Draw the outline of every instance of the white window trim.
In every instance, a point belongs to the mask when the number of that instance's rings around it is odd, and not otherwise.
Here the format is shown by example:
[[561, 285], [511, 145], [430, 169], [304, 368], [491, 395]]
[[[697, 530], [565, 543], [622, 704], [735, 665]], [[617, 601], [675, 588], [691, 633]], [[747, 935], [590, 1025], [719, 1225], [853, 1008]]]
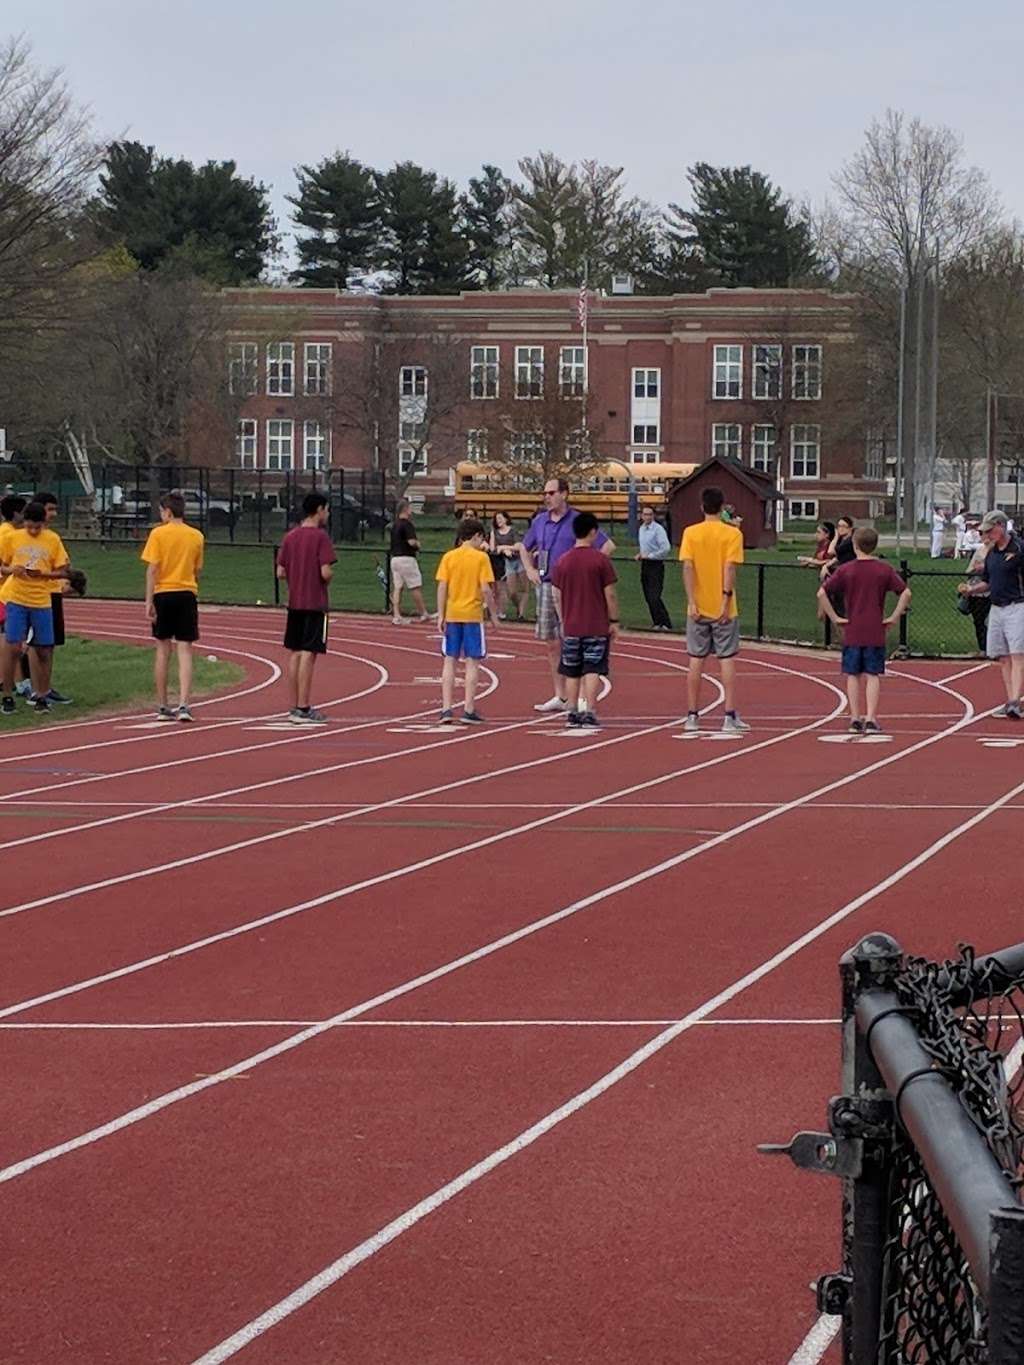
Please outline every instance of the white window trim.
[[[526, 345], [515, 347], [514, 380], [514, 398], [520, 401], [536, 401], [543, 398], [545, 378], [545, 359], [543, 346]], [[535, 394], [521, 392], [520, 368], [527, 368], [530, 376], [528, 383], [532, 385], [534, 370], [539, 372], [539, 391]], [[539, 364], [530, 355], [534, 352], [539, 352], [540, 357]], [[519, 359], [524, 353], [528, 357], [524, 360]]]
[[[295, 469], [295, 424], [292, 419], [272, 418], [266, 420], [265, 433], [265, 460], [264, 467], [269, 470], [283, 472]], [[274, 458], [278, 460], [278, 464], [271, 464], [271, 440], [281, 442], [284, 438], [283, 430], [275, 437], [271, 437], [271, 428], [275, 425], [288, 428], [288, 464], [280, 463], [282, 456], [280, 449]]]
[[398, 456], [399, 474], [403, 477], [421, 477], [427, 473], [427, 453], [425, 447], [417, 449], [416, 447], [401, 444], [398, 449]]
[[[398, 388], [400, 399], [427, 398], [429, 385], [429, 375], [426, 367], [419, 365], [405, 365], [399, 367]], [[405, 392], [405, 377], [406, 373], [412, 375], [412, 392]], [[417, 382], [416, 375], [422, 373], [423, 381], [423, 387], [422, 392], [417, 392], [416, 386]]]
[[[645, 366], [633, 367], [631, 375], [631, 395], [633, 399], [643, 400], [648, 399], [661, 399], [661, 367]], [[640, 373], [645, 376], [643, 393], [637, 393], [637, 377]], [[650, 375], [655, 375], [655, 389], [653, 393], [649, 392]]]
[[[498, 346], [476, 345], [470, 347], [470, 401], [490, 401], [499, 397], [500, 385], [500, 351]], [[476, 368], [482, 371], [484, 392], [479, 394], [474, 392]], [[493, 366], [493, 392], [487, 392], [491, 375], [491, 366]], [[483, 352], [484, 360], [478, 361], [474, 358], [477, 352]], [[493, 361], [487, 357], [492, 351], [494, 355]]]
[[[631, 446], [661, 446], [661, 440], [660, 421], [644, 421], [631, 422], [632, 435]], [[637, 427], [646, 429], [654, 428], [654, 439], [637, 438], [636, 433]]]
[[[228, 369], [229, 391], [232, 395], [247, 396], [254, 396], [258, 393], [259, 381], [258, 371], [259, 365], [259, 345], [254, 342], [230, 342], [229, 347]], [[240, 369], [240, 376], [243, 382], [241, 387], [235, 388], [235, 376], [236, 364]], [[251, 369], [246, 363], [251, 356]], [[247, 385], [244, 381], [247, 374], [249, 376]], [[236, 357], [235, 352], [241, 352]]]
[[[815, 424], [798, 424], [790, 427], [790, 479], [797, 481], [815, 481], [820, 479], [822, 462], [821, 449], [821, 427]], [[798, 474], [794, 473], [796, 460], [796, 449], [798, 445], [805, 447], [813, 445], [816, 451], [815, 464], [815, 472]], [[815, 431], [817, 435], [813, 442], [805, 438], [798, 441], [797, 432]], [[805, 454], [803, 462], [806, 471], [807, 459]]]
[[[266, 391], [268, 396], [279, 397], [293, 397], [295, 390], [295, 346], [293, 342], [267, 343], [267, 358]], [[288, 387], [272, 388], [274, 381], [273, 366], [278, 368], [276, 380], [280, 385], [283, 381], [286, 366]], [[275, 359], [271, 354], [276, 351], [281, 353]]]
[[[783, 390], [783, 345], [772, 343], [756, 343], [752, 345], [751, 360], [751, 399], [760, 401], [781, 399]], [[771, 363], [759, 362], [757, 358], [759, 350], [774, 353], [776, 368], [774, 374], [776, 392], [758, 391], [766, 386], [764, 382], [773, 377], [770, 367]]]
[[[315, 419], [306, 419], [303, 424], [302, 441], [303, 470], [325, 470], [329, 468], [331, 463], [332, 443], [332, 431], [326, 423]], [[323, 444], [322, 454], [316, 457], [318, 463], [310, 463], [311, 457], [308, 448], [308, 443], [310, 439], [310, 428], [319, 428], [319, 438]]]
[[[793, 401], [802, 402], [820, 401], [822, 395], [823, 365], [823, 347], [819, 344], [809, 344], [801, 343], [792, 345], [791, 356], [791, 396]], [[798, 376], [803, 368], [805, 385], [807, 366], [812, 363], [816, 366], [817, 376], [816, 392], [812, 394], [797, 394]], [[806, 358], [798, 363], [796, 355], [798, 351], [817, 352], [816, 362], [810, 362]]]
[[[768, 447], [777, 457], [778, 437], [778, 431], [773, 423], [753, 423], [751, 427], [750, 454], [750, 467], [759, 472], [771, 472], [771, 455], [767, 456], [769, 463], [762, 465], [757, 462], [759, 443], [762, 448]], [[757, 438], [758, 431], [771, 430], [774, 434], [770, 443], [766, 442], [758, 443]]]
[[[735, 446], [735, 454], [722, 456], [722, 458], [730, 458], [741, 459], [743, 442], [743, 425], [739, 423], [713, 423], [711, 429], [711, 453], [712, 459], [720, 454], [715, 447], [720, 444], [724, 445]], [[731, 429], [737, 432], [735, 441], [726, 438], [718, 439], [715, 434], [718, 430]]]
[[[714, 344], [713, 351], [712, 380], [712, 400], [717, 401], [741, 401], [743, 394], [743, 346], [732, 343]], [[737, 378], [738, 390], [736, 394], [721, 394], [717, 393], [718, 383], [718, 372], [719, 364], [725, 365], [727, 374], [734, 365], [737, 370]], [[738, 351], [738, 360], [728, 359], [719, 362], [718, 355], [720, 351]], [[726, 385], [730, 381], [726, 378]]]
[[[787, 520], [804, 520], [817, 522], [819, 518], [819, 499], [788, 499], [786, 512]], [[801, 505], [805, 510], [797, 515], [793, 509], [797, 504]], [[810, 506], [814, 511], [809, 515], [806, 509]]]
[[[236, 427], [235, 454], [239, 469], [254, 470], [259, 467], [259, 424], [256, 418], [239, 418]], [[252, 439], [252, 462], [247, 464], [244, 452], [244, 442], [248, 439]], [[247, 429], [243, 434], [243, 428]]]
[[[559, 392], [562, 397], [582, 397], [586, 394], [588, 386], [587, 365], [587, 347], [571, 345], [559, 347]], [[567, 351], [573, 355], [574, 359], [567, 363], [565, 358]], [[566, 380], [567, 369], [573, 376], [567, 384]], [[581, 353], [582, 360], [575, 360], [576, 353]]]
[[[329, 342], [306, 342], [304, 346], [304, 367], [303, 388], [305, 396], [328, 396], [332, 393], [333, 345]], [[312, 363], [316, 368], [318, 382], [317, 387], [310, 387], [311, 352], [315, 353]], [[322, 359], [318, 353], [326, 349], [326, 360]], [[319, 386], [321, 367], [323, 372], [323, 387]]]

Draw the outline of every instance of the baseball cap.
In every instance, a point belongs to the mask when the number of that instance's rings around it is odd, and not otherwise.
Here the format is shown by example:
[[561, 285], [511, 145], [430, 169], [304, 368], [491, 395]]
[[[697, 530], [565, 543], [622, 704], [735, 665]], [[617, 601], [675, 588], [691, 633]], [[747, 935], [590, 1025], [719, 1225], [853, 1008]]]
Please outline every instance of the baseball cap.
[[1002, 511], [996, 510], [992, 510], [987, 512], [981, 520], [980, 527], [982, 531], [990, 530], [997, 526], [1001, 526], [1005, 527], [1007, 524], [1007, 517]]

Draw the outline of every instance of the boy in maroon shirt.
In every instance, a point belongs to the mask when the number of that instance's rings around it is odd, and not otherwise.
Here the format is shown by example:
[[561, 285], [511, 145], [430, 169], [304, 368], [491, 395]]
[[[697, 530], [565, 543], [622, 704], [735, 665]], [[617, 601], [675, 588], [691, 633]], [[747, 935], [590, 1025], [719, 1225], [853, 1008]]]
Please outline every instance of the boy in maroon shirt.
[[[844, 626], [841, 672], [845, 675], [851, 714], [850, 730], [856, 733], [871, 734], [881, 731], [877, 719], [881, 677], [885, 671], [886, 632], [906, 612], [912, 596], [910, 588], [891, 566], [875, 557], [879, 534], [873, 529], [865, 527], [853, 531], [855, 560], [839, 567], [819, 590], [818, 597], [823, 609], [833, 622]], [[843, 617], [837, 615], [830, 594], [842, 594], [846, 613]], [[899, 597], [892, 615], [885, 616], [885, 602], [890, 591]]]
[[316, 656], [327, 652], [329, 589], [336, 556], [331, 539], [325, 528], [329, 514], [328, 499], [321, 493], [306, 494], [302, 506], [304, 521], [286, 534], [278, 552], [276, 574], [288, 584], [288, 606], [284, 645], [290, 653], [288, 675], [291, 705], [288, 719], [296, 724], [323, 724], [327, 717], [309, 704]]
[[[599, 533], [598, 520], [589, 512], [575, 514], [572, 527], [576, 545], [560, 557], [550, 574], [555, 606], [561, 628], [561, 648], [559, 672], [565, 679], [568, 704], [567, 722], [570, 727], [599, 725], [595, 709], [600, 676], [608, 675], [610, 642], [618, 633], [618, 610], [615, 583], [618, 577], [607, 555], [593, 547]], [[586, 707], [582, 714], [576, 709], [581, 687]]]

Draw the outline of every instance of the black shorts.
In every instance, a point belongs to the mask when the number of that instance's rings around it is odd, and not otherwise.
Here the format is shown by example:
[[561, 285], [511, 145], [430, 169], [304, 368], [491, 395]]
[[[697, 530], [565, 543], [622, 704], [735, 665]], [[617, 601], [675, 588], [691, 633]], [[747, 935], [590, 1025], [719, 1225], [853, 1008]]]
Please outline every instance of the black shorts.
[[196, 642], [199, 638], [197, 596], [191, 591], [156, 592], [153, 598], [156, 616], [152, 629], [153, 638], [163, 641], [172, 639], [181, 642]]
[[65, 644], [65, 627], [63, 609], [63, 598], [61, 593], [55, 593], [50, 595], [53, 620], [54, 646], [61, 646]]
[[595, 637], [563, 636], [561, 643], [560, 661], [558, 671], [560, 675], [571, 678], [579, 678], [588, 674], [607, 676], [609, 669], [609, 652], [610, 640], [608, 636]]
[[284, 647], [290, 651], [323, 654], [327, 653], [328, 625], [328, 614], [324, 611], [293, 609], [288, 607], [284, 640]]

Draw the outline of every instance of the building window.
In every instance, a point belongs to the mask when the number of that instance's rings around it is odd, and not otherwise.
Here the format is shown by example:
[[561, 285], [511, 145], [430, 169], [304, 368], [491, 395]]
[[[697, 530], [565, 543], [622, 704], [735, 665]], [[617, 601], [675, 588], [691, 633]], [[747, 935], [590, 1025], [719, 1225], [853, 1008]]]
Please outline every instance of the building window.
[[269, 419], [266, 425], [266, 467], [270, 470], [291, 470], [293, 466], [293, 420]]
[[332, 347], [331, 343], [306, 343], [304, 350], [304, 391], [306, 395], [328, 395], [331, 391], [331, 373]]
[[499, 349], [495, 346], [473, 346], [471, 350], [471, 379], [470, 394], [473, 399], [497, 398], [499, 389]]
[[631, 453], [631, 462], [634, 464], [655, 464], [659, 463], [659, 456], [656, 451], [633, 450]]
[[820, 469], [820, 427], [816, 425], [794, 425], [791, 430], [791, 452], [790, 473], [792, 478], [818, 478]]
[[658, 423], [633, 423], [632, 443], [638, 445], [657, 445], [659, 441], [659, 434]]
[[255, 469], [257, 465], [258, 432], [256, 419], [241, 419], [237, 422], [235, 445], [236, 464], [243, 469]]
[[884, 476], [884, 470], [886, 450], [886, 444], [884, 436], [869, 432], [866, 441], [864, 475], [867, 480], [881, 480]]
[[398, 453], [399, 457], [399, 472], [401, 477], [417, 477], [427, 473], [427, 458], [425, 450], [406, 446], [401, 446]]
[[546, 448], [543, 436], [535, 432], [513, 433], [509, 439], [509, 451], [511, 459], [520, 463], [532, 463], [543, 462], [546, 454]]
[[742, 347], [737, 345], [715, 345], [714, 350], [714, 373], [713, 396], [718, 399], [740, 399], [742, 392]]
[[257, 343], [232, 343], [229, 347], [229, 390], [232, 394], [247, 395], [255, 395], [257, 391], [258, 349]]
[[753, 365], [752, 396], [756, 399], [780, 399], [782, 392], [782, 345], [754, 345], [753, 350]]
[[400, 396], [405, 397], [425, 397], [427, 392], [427, 372], [424, 367], [416, 366], [403, 366], [400, 370]]
[[815, 400], [821, 398], [822, 356], [822, 347], [818, 345], [794, 345], [792, 349], [792, 398], [799, 400]]
[[399, 434], [401, 442], [423, 445], [426, 438], [426, 422], [402, 419], [399, 425]]
[[660, 369], [652, 369], [640, 368], [633, 370], [633, 397], [638, 398], [658, 398], [660, 394]]
[[712, 456], [722, 458], [739, 459], [740, 453], [742, 429], [739, 424], [712, 424]]
[[543, 394], [544, 353], [542, 347], [523, 346], [515, 349], [515, 398], [540, 398]]
[[563, 397], [583, 397], [586, 386], [586, 348], [573, 346], [560, 348], [560, 392]]
[[486, 460], [488, 449], [488, 433], [486, 429], [472, 429], [467, 432], [466, 459], [477, 464]]
[[788, 518], [792, 520], [801, 520], [818, 521], [818, 499], [791, 499], [788, 503]]
[[326, 425], [320, 422], [307, 420], [304, 425], [304, 469], [309, 470], [325, 470], [329, 463], [329, 433]]
[[774, 469], [776, 441], [776, 430], [773, 424], [754, 424], [751, 429], [751, 467], [756, 470], [768, 473]]
[[267, 344], [267, 394], [274, 396], [292, 396], [294, 392], [294, 344], [289, 342]]

